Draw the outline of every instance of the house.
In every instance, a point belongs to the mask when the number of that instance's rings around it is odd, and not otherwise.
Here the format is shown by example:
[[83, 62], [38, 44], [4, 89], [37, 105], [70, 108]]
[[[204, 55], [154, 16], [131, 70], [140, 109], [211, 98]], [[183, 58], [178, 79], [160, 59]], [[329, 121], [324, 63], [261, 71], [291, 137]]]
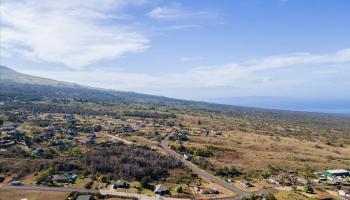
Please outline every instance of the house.
[[279, 184], [280, 184], [278, 180], [274, 178], [270, 177], [269, 180], [270, 183], [278, 185]]
[[247, 188], [248, 187], [253, 187], [252, 183], [248, 180], [245, 180], [241, 181], [243, 187]]
[[87, 137], [90, 138], [96, 138], [96, 134], [94, 132], [90, 132]]
[[203, 189], [199, 189], [199, 193], [202, 194], [219, 194], [219, 191], [217, 189], [213, 188], [201, 188]]
[[159, 185], [156, 186], [154, 192], [155, 193], [161, 195], [168, 193], [170, 191], [164, 186], [159, 184]]
[[68, 173], [66, 174], [54, 175], [52, 179], [52, 181], [60, 183], [74, 183], [76, 181], [77, 175], [72, 173]]
[[185, 160], [190, 160], [191, 159], [191, 155], [185, 154], [183, 155], [185, 156], [183, 156]]
[[126, 181], [122, 180], [117, 180], [117, 181], [112, 183], [110, 187], [111, 189], [124, 188], [129, 188], [129, 185]]
[[16, 144], [15, 141], [9, 140], [0, 140], [0, 148], [3, 148], [12, 146]]
[[6, 127], [2, 128], [2, 131], [14, 131], [18, 126], [18, 124], [14, 123], [12, 124], [11, 124]]
[[212, 188], [211, 194], [219, 194], [220, 193], [216, 188]]
[[54, 146], [60, 149], [63, 149], [68, 148], [72, 145], [69, 143], [67, 143], [61, 140], [56, 140], [52, 142], [52, 146]]
[[326, 176], [323, 174], [319, 175], [318, 174], [316, 181], [320, 183], [320, 182], [325, 181], [327, 180], [327, 176]]
[[54, 182], [63, 183], [68, 183], [69, 181], [69, 177], [63, 174], [64, 175], [54, 175], [52, 179]]
[[326, 170], [324, 174], [328, 177], [348, 177], [350, 176], [350, 172], [348, 170], [342, 169], [337, 169], [335, 170]]
[[40, 148], [37, 149], [33, 151], [31, 152], [33, 153], [31, 153], [33, 157], [43, 157], [44, 155], [44, 150]]
[[311, 184], [311, 181], [308, 179], [303, 178], [299, 177], [298, 176], [297, 180], [300, 184], [307, 185]]
[[93, 200], [94, 199], [92, 195], [80, 195], [75, 199], [78, 200]]
[[338, 193], [338, 195], [342, 197], [346, 197], [350, 198], [350, 191], [348, 190], [339, 190]]
[[89, 137], [86, 142], [89, 144], [94, 144], [95, 142], [95, 138], [93, 138]]
[[36, 136], [35, 135], [35, 140], [41, 140], [45, 141], [43, 140], [48, 140], [52, 138], [54, 135], [54, 133], [49, 131], [47, 132], [45, 132], [40, 134]]

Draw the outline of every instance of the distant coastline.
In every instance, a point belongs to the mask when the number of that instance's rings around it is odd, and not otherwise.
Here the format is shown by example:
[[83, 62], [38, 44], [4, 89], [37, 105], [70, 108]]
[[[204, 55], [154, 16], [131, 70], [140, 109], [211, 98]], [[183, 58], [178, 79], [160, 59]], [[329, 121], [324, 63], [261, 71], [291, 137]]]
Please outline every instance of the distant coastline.
[[251, 107], [260, 108], [273, 109], [277, 109], [293, 111], [314, 112], [335, 114], [350, 115], [350, 99], [324, 99], [326, 98], [320, 99], [304, 99], [300, 98], [298, 99], [294, 98], [282, 97], [256, 97], [250, 96], [252, 97], [236, 97], [228, 98], [212, 99], [206, 100], [213, 103], [217, 103], [231, 105]]

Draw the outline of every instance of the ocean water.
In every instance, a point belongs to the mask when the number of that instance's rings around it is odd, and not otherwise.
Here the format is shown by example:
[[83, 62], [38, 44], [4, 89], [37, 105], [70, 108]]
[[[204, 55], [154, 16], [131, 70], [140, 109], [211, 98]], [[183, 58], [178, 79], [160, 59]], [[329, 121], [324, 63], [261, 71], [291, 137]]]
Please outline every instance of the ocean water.
[[311, 98], [305, 99], [300, 98], [278, 97], [235, 97], [231, 98], [222, 98], [209, 100], [210, 102], [217, 103], [232, 105], [263, 108], [276, 109], [295, 111], [313, 112], [341, 114], [350, 115], [350, 99], [327, 99], [323, 98], [317, 99], [318, 98], [309, 99]]

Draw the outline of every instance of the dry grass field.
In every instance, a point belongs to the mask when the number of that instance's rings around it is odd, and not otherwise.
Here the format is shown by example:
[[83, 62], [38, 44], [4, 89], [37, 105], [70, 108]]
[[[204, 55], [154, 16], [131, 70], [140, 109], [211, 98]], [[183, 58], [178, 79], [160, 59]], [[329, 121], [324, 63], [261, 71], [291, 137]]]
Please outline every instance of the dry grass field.
[[16, 190], [16, 192], [7, 190], [0, 190], [0, 200], [19, 200], [23, 199], [32, 200], [42, 200], [46, 199], [51, 200], [62, 200], [67, 198], [69, 194], [70, 193], [58, 192], [46, 192], [34, 191], [20, 190]]
[[260, 169], [273, 165], [283, 169], [298, 169], [308, 167], [318, 170], [329, 168], [347, 168], [350, 164], [350, 146], [340, 147], [336, 147], [317, 142], [313, 142], [305, 140], [293, 138], [272, 136], [235, 131], [233, 132], [224, 132], [222, 136], [215, 137], [195, 136], [190, 136], [190, 141], [183, 146], [189, 147], [191, 146], [199, 148], [203, 148], [209, 145], [215, 147], [214, 156], [209, 158], [210, 162], [217, 166], [229, 166], [233, 165], [250, 169]]
[[[206, 146], [214, 146], [214, 156], [207, 158], [213, 166], [231, 166], [233, 165], [245, 170], [263, 169], [272, 166], [282, 169], [296, 169], [311, 168], [315, 170], [323, 170], [329, 168], [348, 168], [350, 165], [350, 147], [346, 128], [342, 129], [333, 125], [329, 125], [327, 121], [316, 121], [316, 119], [303, 118], [292, 120], [279, 119], [266, 121], [262, 118], [255, 120], [249, 118], [239, 117], [231, 117], [220, 115], [187, 115], [183, 114], [178, 116], [177, 121], [183, 125], [187, 130], [189, 134], [189, 140], [184, 143], [184, 147], [190, 147], [203, 148]], [[342, 118], [338, 121], [333, 123], [341, 123]], [[177, 142], [172, 144], [178, 146]]]

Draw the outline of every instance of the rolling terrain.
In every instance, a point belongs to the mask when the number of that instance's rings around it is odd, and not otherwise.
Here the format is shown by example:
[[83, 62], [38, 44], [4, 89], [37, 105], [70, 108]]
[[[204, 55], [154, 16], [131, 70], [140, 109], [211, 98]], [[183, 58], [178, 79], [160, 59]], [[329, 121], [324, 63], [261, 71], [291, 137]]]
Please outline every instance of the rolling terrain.
[[[342, 168], [347, 169], [350, 164], [350, 117], [345, 115], [290, 111], [244, 107], [174, 99], [165, 97], [95, 88], [22, 74], [6, 67], [0, 67], [0, 175], [8, 185], [13, 180], [23, 181], [25, 189], [38, 184], [57, 187], [68, 187], [67, 191], [80, 191], [83, 187], [89, 191], [105, 190], [116, 180], [121, 179], [130, 182], [130, 188], [116, 191], [143, 196], [154, 195], [153, 190], [157, 184], [165, 185], [169, 190], [169, 195], [182, 198], [223, 198], [234, 199], [254, 193], [276, 192], [275, 186], [270, 184], [266, 179], [277, 176], [284, 177], [287, 172], [293, 171], [294, 176], [311, 178], [313, 173], [327, 169]], [[76, 181], [62, 184], [54, 180], [54, 176], [75, 172], [78, 177]], [[196, 192], [196, 184], [207, 191], [211, 188], [218, 188], [220, 193], [213, 196]], [[251, 180], [255, 186], [251, 188], [242, 187], [241, 180]], [[185, 155], [191, 157], [185, 160]]]

